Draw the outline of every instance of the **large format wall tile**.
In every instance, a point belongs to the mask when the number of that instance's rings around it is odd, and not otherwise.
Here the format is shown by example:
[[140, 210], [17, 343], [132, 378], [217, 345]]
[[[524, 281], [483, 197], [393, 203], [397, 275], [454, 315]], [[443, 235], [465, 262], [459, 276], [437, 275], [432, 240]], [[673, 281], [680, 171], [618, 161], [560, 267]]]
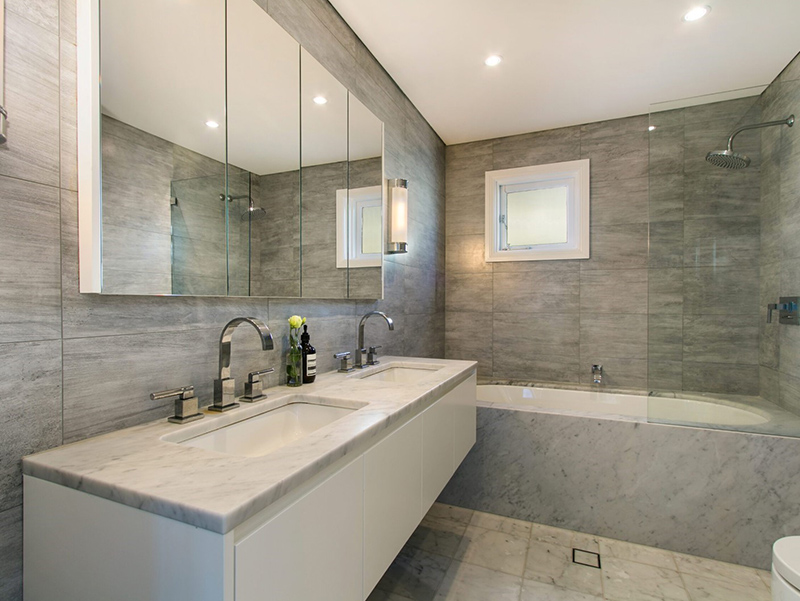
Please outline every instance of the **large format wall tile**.
[[[49, 32], [41, 26], [9, 10], [6, 16], [5, 61], [5, 108], [9, 111], [8, 141], [0, 150], [0, 174], [51, 185], [59, 186], [59, 40], [57, 32]], [[19, 2], [18, 6], [26, 6], [25, 2]]]
[[48, 341], [26, 343], [0, 344], [0, 363], [3, 367], [3, 377], [0, 381], [0, 430], [3, 442], [3, 453], [0, 457], [0, 512], [22, 503], [21, 457], [62, 444], [61, 405], [61, 341]]
[[59, 191], [55, 188], [0, 176], [0, 266], [0, 342], [29, 340], [58, 339], [61, 334], [61, 321], [59, 207]]
[[0, 598], [10, 600], [22, 600], [22, 545], [23, 541], [22, 530], [22, 506], [16, 507], [0, 512]]

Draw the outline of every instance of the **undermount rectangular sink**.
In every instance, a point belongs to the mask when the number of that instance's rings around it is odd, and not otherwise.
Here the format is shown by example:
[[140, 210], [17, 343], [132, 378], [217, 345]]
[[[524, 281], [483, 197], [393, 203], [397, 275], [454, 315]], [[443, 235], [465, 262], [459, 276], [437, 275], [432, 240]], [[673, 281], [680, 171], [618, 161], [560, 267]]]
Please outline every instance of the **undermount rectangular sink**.
[[421, 366], [417, 367], [397, 366], [390, 366], [386, 368], [371, 374], [366, 375], [361, 379], [368, 379], [388, 382], [412, 384], [417, 383], [441, 368], [438, 366]]
[[355, 409], [324, 405], [294, 402], [256, 416], [180, 442], [179, 444], [196, 447], [215, 452], [248, 457], [260, 457], [307, 436], [325, 426], [352, 413]]

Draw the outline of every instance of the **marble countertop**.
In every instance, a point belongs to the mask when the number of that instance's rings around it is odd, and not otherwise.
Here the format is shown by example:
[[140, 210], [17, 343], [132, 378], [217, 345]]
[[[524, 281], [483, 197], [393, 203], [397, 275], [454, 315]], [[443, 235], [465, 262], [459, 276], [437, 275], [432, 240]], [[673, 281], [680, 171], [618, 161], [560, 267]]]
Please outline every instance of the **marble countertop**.
[[[398, 357], [383, 357], [380, 365], [347, 374], [333, 372], [319, 375], [314, 383], [297, 388], [277, 387], [265, 391], [267, 399], [224, 413], [205, 412], [205, 419], [183, 425], [170, 424], [164, 419], [63, 446], [23, 458], [23, 474], [52, 482], [215, 532], [225, 534], [310, 479], [347, 454], [364, 447], [370, 440], [397, 422], [420, 412], [475, 372], [476, 362]], [[261, 457], [246, 457], [222, 454], [165, 440], [175, 440], [182, 429], [197, 435], [258, 415], [286, 404], [291, 395], [302, 395], [301, 401], [357, 408], [352, 413], [300, 439]], [[410, 367], [442, 366], [413, 384], [388, 382], [364, 377], [391, 364]]]

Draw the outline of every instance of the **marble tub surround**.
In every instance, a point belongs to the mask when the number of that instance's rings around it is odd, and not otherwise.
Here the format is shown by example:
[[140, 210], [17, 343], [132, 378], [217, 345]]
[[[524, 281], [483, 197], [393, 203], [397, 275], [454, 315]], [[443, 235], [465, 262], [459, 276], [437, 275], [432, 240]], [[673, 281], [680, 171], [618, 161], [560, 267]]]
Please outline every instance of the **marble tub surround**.
[[442, 502], [551, 526], [570, 529], [718, 560], [765, 569], [770, 566], [772, 542], [782, 537], [800, 532], [800, 485], [787, 475], [800, 471], [800, 440], [794, 438], [535, 412], [478, 407], [478, 441], [438, 500]]
[[[370, 597], [370, 601], [559, 601], [770, 601], [770, 572], [630, 543], [618, 540], [437, 503], [432, 508]], [[600, 569], [571, 563], [573, 548], [601, 554]]]
[[[474, 373], [475, 362], [437, 360], [438, 369], [418, 384], [402, 384], [349, 377], [335, 372], [320, 375], [315, 383], [296, 389], [284, 387], [266, 390], [268, 400], [222, 414], [206, 413], [205, 419], [182, 427], [160, 421], [119, 431], [23, 458], [23, 470], [25, 474], [213, 531], [224, 534], [304, 483], [347, 454], [357, 450], [391, 426], [418, 413]], [[200, 434], [261, 413], [285, 404], [285, 397], [299, 392], [305, 401], [354, 408], [353, 412], [295, 442], [260, 457], [241, 457], [216, 453], [166, 441]], [[431, 360], [384, 357], [381, 365], [362, 371], [365, 376], [372, 369], [383, 368], [395, 362], [405, 365], [431, 365]]]

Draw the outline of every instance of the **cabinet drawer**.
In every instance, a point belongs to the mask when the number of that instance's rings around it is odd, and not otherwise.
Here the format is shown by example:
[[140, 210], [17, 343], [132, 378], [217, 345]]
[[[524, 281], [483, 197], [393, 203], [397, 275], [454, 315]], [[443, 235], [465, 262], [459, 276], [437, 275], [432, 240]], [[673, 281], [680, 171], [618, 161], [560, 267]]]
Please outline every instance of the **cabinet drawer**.
[[364, 506], [364, 588], [365, 596], [373, 589], [422, 519], [422, 454], [423, 420], [418, 416], [365, 453]]
[[335, 474], [235, 546], [235, 567], [236, 601], [308, 601], [322, 599], [329, 601], [362, 601], [363, 513], [363, 490], [364, 458], [361, 457]]
[[448, 397], [456, 392], [452, 391], [422, 413], [423, 425], [423, 452], [422, 456], [423, 482], [423, 491], [422, 495], [423, 513], [427, 512], [452, 476], [455, 469], [454, 459], [455, 405], [448, 401]]

